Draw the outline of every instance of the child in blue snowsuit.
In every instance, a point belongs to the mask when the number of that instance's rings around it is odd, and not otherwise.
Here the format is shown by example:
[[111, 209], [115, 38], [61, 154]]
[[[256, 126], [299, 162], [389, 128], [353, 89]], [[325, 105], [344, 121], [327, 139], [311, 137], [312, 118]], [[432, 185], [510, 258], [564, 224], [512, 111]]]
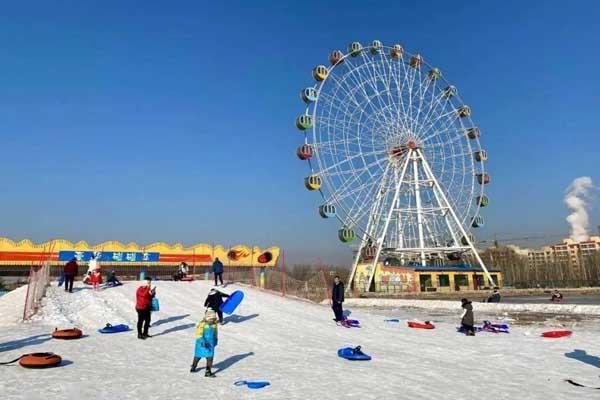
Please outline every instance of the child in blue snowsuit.
[[198, 324], [196, 334], [195, 352], [193, 361], [190, 372], [195, 372], [197, 365], [201, 358], [207, 358], [205, 377], [214, 377], [216, 376], [211, 370], [213, 364], [214, 350], [218, 343], [218, 335], [217, 316], [215, 311], [209, 308], [205, 313], [203, 320]]

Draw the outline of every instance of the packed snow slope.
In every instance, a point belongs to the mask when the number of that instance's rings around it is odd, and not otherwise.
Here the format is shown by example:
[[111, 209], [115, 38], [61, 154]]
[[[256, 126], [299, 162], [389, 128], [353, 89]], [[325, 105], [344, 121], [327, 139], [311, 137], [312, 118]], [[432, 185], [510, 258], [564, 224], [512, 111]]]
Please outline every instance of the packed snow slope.
[[[16, 364], [0, 367], [0, 392], [3, 399], [245, 399], [472, 399], [484, 397], [498, 399], [598, 399], [597, 390], [572, 386], [563, 380], [571, 378], [585, 384], [600, 386], [600, 354], [599, 327], [591, 326], [576, 331], [572, 337], [552, 340], [539, 337], [542, 327], [514, 328], [510, 334], [481, 333], [472, 338], [456, 333], [456, 323], [440, 322], [435, 330], [408, 329], [404, 320], [399, 324], [386, 322], [376, 310], [357, 309], [350, 315], [362, 322], [362, 328], [343, 328], [333, 323], [331, 310], [327, 307], [234, 285], [228, 286], [224, 291], [243, 290], [247, 296], [236, 312], [220, 329], [214, 369], [218, 378], [204, 378], [204, 370], [190, 374], [189, 368], [193, 355], [196, 323], [202, 318], [204, 300], [211, 287], [208, 282], [156, 282], [161, 309], [152, 316], [151, 339], [138, 340], [135, 331], [109, 335], [101, 335], [96, 331], [107, 323], [126, 323], [135, 329], [134, 295], [139, 282], [126, 282], [124, 286], [95, 292], [78, 284], [74, 294], [65, 293], [62, 288], [50, 287], [41, 312], [30, 322], [18, 323], [24, 295], [23, 288], [0, 297], [0, 361], [10, 360], [24, 353], [50, 351], [61, 355], [65, 361], [61, 367], [47, 370], [27, 370]], [[370, 362], [354, 362], [341, 359], [336, 355], [339, 348], [359, 345], [374, 358]], [[68, 328], [73, 326], [82, 328], [86, 336], [80, 340], [66, 341], [50, 339], [53, 327]], [[237, 380], [268, 380], [272, 386], [257, 390], [234, 386]]]

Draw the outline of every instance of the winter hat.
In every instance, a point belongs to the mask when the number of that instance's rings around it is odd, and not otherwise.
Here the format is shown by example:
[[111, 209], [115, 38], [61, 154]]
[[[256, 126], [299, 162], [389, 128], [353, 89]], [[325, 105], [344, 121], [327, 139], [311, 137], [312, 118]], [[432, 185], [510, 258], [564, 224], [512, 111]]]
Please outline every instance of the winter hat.
[[207, 309], [205, 313], [204, 318], [207, 322], [215, 321], [217, 320], [217, 316], [215, 311], [210, 308], [208, 309]]
[[464, 305], [470, 303], [470, 301], [468, 299], [464, 298], [461, 299], [461, 303], [464, 307]]

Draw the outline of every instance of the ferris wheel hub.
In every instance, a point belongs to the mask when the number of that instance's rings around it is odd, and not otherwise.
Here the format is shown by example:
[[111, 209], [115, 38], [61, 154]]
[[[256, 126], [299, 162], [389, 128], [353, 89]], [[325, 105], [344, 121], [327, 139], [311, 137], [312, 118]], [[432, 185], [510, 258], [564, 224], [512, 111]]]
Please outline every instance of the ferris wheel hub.
[[390, 158], [392, 163], [396, 165], [399, 163], [410, 150], [415, 150], [420, 147], [417, 141], [413, 140], [409, 140], [403, 144], [394, 146], [390, 148], [389, 153]]

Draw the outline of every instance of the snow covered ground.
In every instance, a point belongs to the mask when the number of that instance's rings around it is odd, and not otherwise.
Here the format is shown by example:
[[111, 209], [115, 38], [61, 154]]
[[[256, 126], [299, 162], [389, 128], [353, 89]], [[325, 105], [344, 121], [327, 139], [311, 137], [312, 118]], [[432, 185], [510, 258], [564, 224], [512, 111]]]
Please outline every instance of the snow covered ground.
[[[393, 309], [353, 308], [351, 317], [361, 320], [363, 328], [348, 329], [334, 325], [329, 307], [289, 299], [243, 287], [246, 298], [234, 317], [221, 328], [215, 360], [216, 379], [205, 378], [202, 371], [192, 374], [188, 370], [193, 354], [195, 325], [203, 314], [203, 303], [210, 287], [208, 282], [157, 282], [161, 311], [153, 314], [152, 339], [138, 340], [134, 331], [111, 335], [101, 335], [95, 331], [108, 322], [135, 325], [134, 295], [138, 282], [127, 282], [124, 286], [96, 292], [78, 285], [71, 296], [55, 286], [50, 289], [41, 312], [32, 322], [20, 323], [25, 287], [0, 297], [0, 361], [10, 360], [22, 354], [37, 351], [53, 351], [67, 360], [62, 367], [45, 370], [28, 370], [16, 365], [0, 366], [0, 394], [7, 399], [242, 399], [422, 399], [468, 399], [483, 398], [506, 399], [598, 399], [599, 391], [571, 386], [563, 380], [569, 378], [594, 386], [600, 386], [600, 323], [592, 321], [575, 328], [575, 334], [569, 338], [553, 340], [538, 337], [549, 325], [514, 327], [511, 334], [479, 334], [473, 338], [455, 333], [459, 311], [449, 311], [434, 331], [408, 329], [404, 320], [413, 309], [397, 308], [403, 323], [383, 322], [394, 313]], [[360, 345], [374, 360], [367, 362], [350, 362], [337, 357], [337, 348]], [[77, 341], [51, 340], [49, 334], [55, 327], [66, 328], [79, 326], [87, 336]], [[232, 385], [236, 380], [269, 380], [272, 386], [256, 391]], [[241, 288], [231, 285], [224, 290], [228, 292]]]

